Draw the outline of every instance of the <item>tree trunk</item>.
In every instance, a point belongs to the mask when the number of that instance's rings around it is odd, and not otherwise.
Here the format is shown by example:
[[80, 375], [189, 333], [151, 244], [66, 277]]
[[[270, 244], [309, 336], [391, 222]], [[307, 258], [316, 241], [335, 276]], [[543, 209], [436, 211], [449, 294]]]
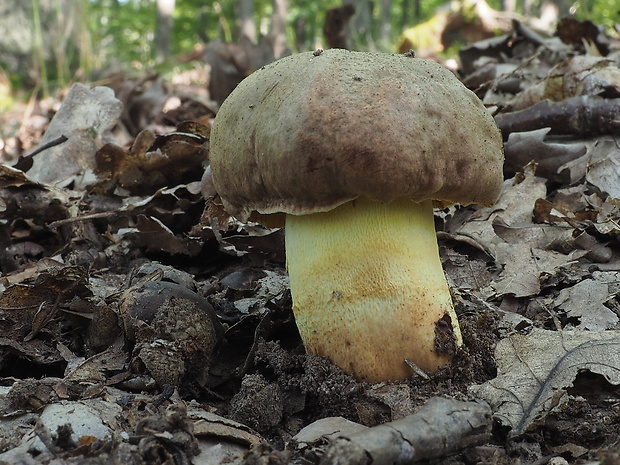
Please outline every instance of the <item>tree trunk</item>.
[[[0, 1], [0, 70], [20, 77], [23, 84], [29, 85], [39, 82], [45, 91], [49, 81], [53, 80], [62, 88], [71, 77], [75, 69], [76, 52], [83, 59], [82, 52], [87, 50], [89, 40], [80, 35], [85, 31], [81, 27], [85, 2], [70, 0], [10, 0]], [[85, 65], [85, 61], [81, 61], [80, 66]]]
[[567, 0], [546, 0], [541, 3], [541, 10], [544, 10], [549, 4], [556, 5], [558, 13], [558, 17], [562, 17], [570, 15], [570, 8], [572, 3]]
[[155, 46], [156, 56], [160, 58], [167, 58], [170, 56], [171, 48], [173, 24], [173, 15], [175, 7], [175, 0], [157, 0], [157, 14], [156, 19]]
[[391, 22], [392, 16], [391, 12], [392, 4], [392, 0], [381, 0], [380, 5], [380, 13], [379, 36], [379, 40], [381, 47], [385, 51], [390, 51], [391, 45], [391, 37], [392, 31]]
[[305, 51], [305, 47], [308, 35], [307, 33], [308, 25], [307, 19], [303, 17], [299, 17], [295, 19], [294, 24], [295, 48], [298, 52], [301, 51]]
[[350, 37], [348, 42], [355, 48], [355, 44], [364, 43], [369, 41], [371, 33], [371, 21], [372, 17], [371, 4], [368, 0], [346, 0], [342, 3], [346, 5], [353, 5], [355, 9], [355, 14], [349, 24], [350, 26], [349, 31]]
[[401, 25], [401, 29], [403, 30], [420, 21], [421, 15], [421, 0], [402, 0], [402, 8]]
[[286, 28], [287, 18], [288, 0], [273, 0], [273, 11], [271, 21], [271, 26], [270, 37], [272, 42], [274, 55], [276, 59], [280, 58], [287, 53], [287, 45]]
[[516, 11], [517, 1], [515, 0], [502, 0], [502, 9], [504, 12], [511, 13], [515, 13]]
[[331, 48], [350, 49], [350, 45], [349, 38], [347, 33], [349, 29], [348, 24], [355, 12], [355, 9], [353, 5], [343, 5], [345, 6], [329, 9], [326, 13], [325, 21], [323, 29], [323, 33], [327, 46]]
[[257, 32], [256, 25], [254, 21], [254, 0], [238, 0], [239, 28], [239, 36], [248, 38], [252, 44], [256, 43]]

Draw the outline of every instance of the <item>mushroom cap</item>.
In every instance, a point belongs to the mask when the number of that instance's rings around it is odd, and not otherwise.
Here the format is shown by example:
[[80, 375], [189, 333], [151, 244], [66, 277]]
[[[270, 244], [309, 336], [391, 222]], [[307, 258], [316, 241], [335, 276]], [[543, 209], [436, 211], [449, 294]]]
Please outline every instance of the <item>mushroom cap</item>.
[[301, 53], [281, 59], [256, 71], [245, 79], [223, 103], [214, 121], [211, 133], [210, 159], [214, 185], [229, 213], [245, 222], [252, 214], [271, 215], [278, 213], [302, 215], [328, 211], [360, 196], [384, 203], [405, 196], [416, 202], [430, 199], [451, 203], [491, 205], [497, 199], [502, 181], [503, 152], [501, 135], [493, 119], [477, 97], [448, 70], [438, 63], [402, 55], [356, 52], [334, 49], [320, 53]]

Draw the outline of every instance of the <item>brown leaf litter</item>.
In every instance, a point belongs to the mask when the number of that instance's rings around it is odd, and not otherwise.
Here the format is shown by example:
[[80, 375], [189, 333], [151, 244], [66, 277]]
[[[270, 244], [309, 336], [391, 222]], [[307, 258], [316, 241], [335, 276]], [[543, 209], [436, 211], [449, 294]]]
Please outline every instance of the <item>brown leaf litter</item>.
[[[418, 459], [441, 464], [497, 463], [618, 463], [620, 429], [618, 372], [620, 199], [618, 188], [618, 70], [620, 42], [587, 24], [562, 23], [556, 37], [545, 38], [516, 22], [511, 33], [471, 45], [461, 51], [463, 80], [478, 93], [503, 129], [506, 148], [505, 180], [499, 202], [490, 208], [450, 207], [436, 212], [441, 250], [463, 331], [464, 345], [452, 366], [430, 375], [413, 371], [404, 383], [361, 384], [322, 358], [305, 355], [294, 322], [284, 262], [282, 231], [229, 218], [216, 197], [203, 199], [200, 180], [208, 162], [209, 127], [215, 106], [201, 93], [190, 94], [151, 76], [138, 81], [110, 80], [114, 91], [76, 87], [104, 111], [90, 132], [74, 121], [87, 118], [68, 104], [61, 106], [42, 140], [40, 120], [32, 118], [29, 136], [22, 131], [2, 147], [5, 164], [0, 167], [0, 414], [0, 463], [43, 464], [79, 464], [352, 463], [356, 456], [377, 463], [410, 463]], [[54, 139], [57, 143], [29, 157], [18, 149]], [[60, 153], [69, 166], [54, 161]]]

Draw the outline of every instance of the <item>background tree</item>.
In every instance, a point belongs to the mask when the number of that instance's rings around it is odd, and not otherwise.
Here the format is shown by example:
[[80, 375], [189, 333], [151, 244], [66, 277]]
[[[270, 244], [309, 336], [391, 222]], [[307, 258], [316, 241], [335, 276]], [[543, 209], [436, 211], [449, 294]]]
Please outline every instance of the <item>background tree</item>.
[[273, 0], [272, 6], [273, 10], [271, 17], [271, 22], [270, 37], [273, 49], [273, 54], [276, 59], [280, 58], [286, 54], [288, 48], [287, 45], [287, 26], [288, 4], [288, 0]]
[[238, 21], [239, 32], [240, 38], [245, 37], [253, 43], [256, 43], [257, 36], [257, 32], [254, 14], [254, 0], [238, 0], [238, 10], [239, 14]]
[[380, 10], [379, 33], [379, 41], [381, 48], [385, 49], [389, 49], [393, 38], [392, 35], [392, 0], [380, 0]]
[[0, 3], [0, 70], [4, 70], [14, 85], [27, 84], [41, 87], [45, 93], [49, 82], [63, 87], [72, 78], [75, 69], [81, 68], [87, 71], [90, 67], [91, 50], [83, 2], [74, 2], [70, 0], [6, 0]]
[[362, 44], [366, 46], [373, 47], [372, 32], [372, 20], [373, 12], [372, 5], [374, 4], [367, 0], [346, 0], [342, 3], [352, 5], [355, 9], [355, 13], [349, 24], [350, 43], [357, 45]]
[[157, 0], [155, 40], [156, 56], [165, 59], [170, 57], [173, 28], [173, 18], [175, 7], [175, 0]]
[[[344, 4], [354, 5], [356, 12], [348, 27], [348, 36], [351, 49], [395, 52], [399, 37], [405, 28], [429, 20], [445, 0], [168, 0], [169, 13], [158, 13], [157, 4], [150, 0], [4, 0], [0, 4], [0, 68], [14, 88], [62, 87], [73, 80], [91, 80], [108, 74], [111, 69], [142, 72], [145, 67], [160, 67], [156, 58], [191, 52], [198, 45], [204, 45], [216, 40], [238, 44], [242, 36], [249, 37], [254, 44], [259, 44], [259, 37], [269, 38], [278, 56], [288, 48], [294, 52], [313, 49], [317, 45], [326, 43], [322, 31], [327, 12]], [[556, 5], [560, 13], [565, 12], [579, 19], [589, 19], [610, 29], [619, 20], [617, 0], [487, 0], [490, 6], [498, 10], [505, 8], [521, 14], [528, 11], [533, 15], [539, 15], [544, 5]], [[101, 70], [92, 75], [93, 68]]]

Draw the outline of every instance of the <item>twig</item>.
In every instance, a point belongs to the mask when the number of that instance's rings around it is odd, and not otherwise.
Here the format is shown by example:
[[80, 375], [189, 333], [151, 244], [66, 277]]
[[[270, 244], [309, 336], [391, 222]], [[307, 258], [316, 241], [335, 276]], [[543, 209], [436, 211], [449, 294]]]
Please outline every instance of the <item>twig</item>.
[[549, 127], [552, 134], [589, 136], [599, 134], [620, 134], [620, 98], [609, 99], [587, 96], [579, 96], [556, 102], [545, 100], [520, 111], [499, 114], [494, 117], [505, 139], [513, 132], [522, 132]]
[[53, 229], [67, 224], [94, 219], [105, 218], [116, 215], [120, 212], [115, 210], [113, 211], [108, 211], [89, 214], [79, 216], [55, 221], [47, 225], [49, 228]]
[[60, 137], [44, 144], [40, 147], [39, 147], [29, 154], [24, 157], [24, 158], [28, 157], [32, 157], [50, 148], [61, 144], [67, 141], [68, 137], [61, 135]]

